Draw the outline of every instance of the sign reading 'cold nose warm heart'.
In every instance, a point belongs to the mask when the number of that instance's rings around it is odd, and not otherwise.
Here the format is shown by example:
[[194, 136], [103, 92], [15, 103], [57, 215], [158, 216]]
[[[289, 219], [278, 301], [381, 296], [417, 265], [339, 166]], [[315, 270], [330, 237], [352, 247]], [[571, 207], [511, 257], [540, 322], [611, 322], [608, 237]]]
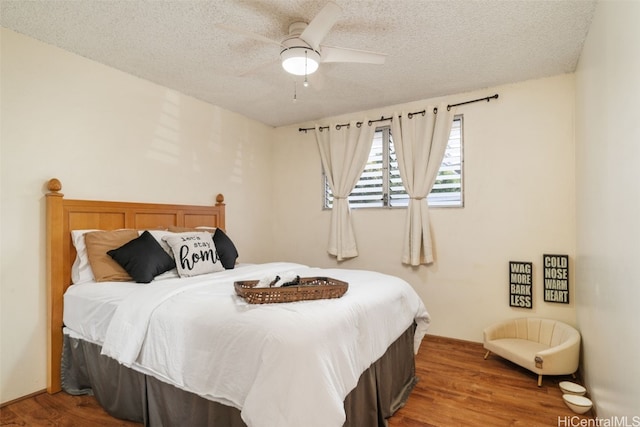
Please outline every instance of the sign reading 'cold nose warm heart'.
[[532, 262], [523, 262], [509, 261], [509, 277], [510, 299], [510, 306], [531, 309], [533, 300], [532, 287]]
[[569, 304], [569, 260], [568, 255], [548, 255], [546, 253], [543, 257], [544, 279], [544, 301]]

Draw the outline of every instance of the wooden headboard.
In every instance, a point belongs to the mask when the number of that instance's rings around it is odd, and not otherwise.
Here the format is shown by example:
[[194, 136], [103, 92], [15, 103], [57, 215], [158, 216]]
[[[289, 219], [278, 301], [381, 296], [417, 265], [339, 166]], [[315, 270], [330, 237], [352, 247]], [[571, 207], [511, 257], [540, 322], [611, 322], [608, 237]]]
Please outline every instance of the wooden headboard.
[[111, 230], [124, 228], [139, 229], [158, 229], [172, 226], [185, 227], [208, 226], [225, 229], [225, 207], [223, 194], [217, 194], [215, 206], [178, 205], [105, 201], [81, 200], [67, 200], [61, 192], [62, 186], [58, 179], [53, 178], [47, 182], [46, 205], [46, 241], [48, 305], [48, 366], [47, 391], [52, 394], [61, 390], [61, 363], [63, 336], [63, 296], [66, 290], [71, 284], [71, 268], [76, 255], [71, 238], [71, 231], [78, 229], [92, 229]]

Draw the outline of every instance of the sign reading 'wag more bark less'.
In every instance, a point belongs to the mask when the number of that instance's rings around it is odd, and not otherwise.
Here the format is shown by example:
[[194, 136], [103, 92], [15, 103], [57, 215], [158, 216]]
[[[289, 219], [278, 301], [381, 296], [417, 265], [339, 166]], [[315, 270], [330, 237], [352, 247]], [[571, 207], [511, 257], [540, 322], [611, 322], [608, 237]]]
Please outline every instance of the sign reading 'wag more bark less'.
[[510, 299], [510, 306], [531, 309], [533, 300], [532, 287], [532, 262], [519, 262], [509, 261], [509, 277]]
[[544, 279], [544, 301], [569, 304], [569, 276], [568, 255], [549, 255], [545, 254], [543, 257]]

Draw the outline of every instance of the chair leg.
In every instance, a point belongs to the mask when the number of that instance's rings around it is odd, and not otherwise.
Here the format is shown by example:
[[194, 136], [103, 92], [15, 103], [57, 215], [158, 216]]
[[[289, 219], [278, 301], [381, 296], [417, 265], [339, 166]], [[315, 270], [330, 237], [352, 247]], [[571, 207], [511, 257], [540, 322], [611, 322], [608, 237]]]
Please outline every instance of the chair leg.
[[490, 354], [490, 351], [487, 351], [484, 357], [485, 361], [487, 359]]
[[538, 378], [538, 387], [541, 387], [542, 383], [542, 381], [543, 375], [539, 375]]

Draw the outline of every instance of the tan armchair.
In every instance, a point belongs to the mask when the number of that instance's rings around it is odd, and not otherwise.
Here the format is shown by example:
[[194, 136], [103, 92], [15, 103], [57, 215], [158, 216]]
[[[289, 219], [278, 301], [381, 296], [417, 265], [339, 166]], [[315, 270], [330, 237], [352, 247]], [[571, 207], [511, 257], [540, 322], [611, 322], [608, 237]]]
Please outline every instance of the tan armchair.
[[506, 321], [488, 327], [483, 331], [484, 339], [484, 348], [488, 350], [484, 357], [486, 360], [491, 352], [533, 372], [538, 374], [538, 386], [542, 385], [542, 375], [563, 375], [570, 374], [574, 375], [578, 368], [580, 349], [580, 333], [571, 326], [556, 320], [536, 318], [520, 318]]

